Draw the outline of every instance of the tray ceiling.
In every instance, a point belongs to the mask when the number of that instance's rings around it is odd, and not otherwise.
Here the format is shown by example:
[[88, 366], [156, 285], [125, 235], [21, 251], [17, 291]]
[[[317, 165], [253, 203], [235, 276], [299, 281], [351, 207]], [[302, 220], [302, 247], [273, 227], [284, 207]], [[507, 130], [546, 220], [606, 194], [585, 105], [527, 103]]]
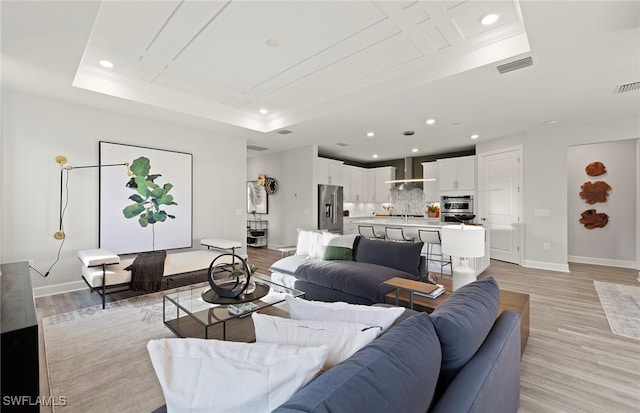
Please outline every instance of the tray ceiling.
[[[224, 2], [178, 1], [150, 2], [106, 2], [102, 3], [74, 81], [74, 86], [262, 132], [269, 132], [328, 113], [365, 103], [375, 87], [376, 97], [389, 95], [528, 52], [529, 46], [517, 1], [476, 2], [472, 1], [443, 1], [317, 2], [313, 1], [257, 2], [244, 1]], [[484, 27], [479, 20], [489, 12], [499, 13], [499, 23]], [[105, 69], [98, 64], [103, 58], [114, 63], [113, 69]], [[267, 114], [258, 113], [263, 108], [269, 110]]]

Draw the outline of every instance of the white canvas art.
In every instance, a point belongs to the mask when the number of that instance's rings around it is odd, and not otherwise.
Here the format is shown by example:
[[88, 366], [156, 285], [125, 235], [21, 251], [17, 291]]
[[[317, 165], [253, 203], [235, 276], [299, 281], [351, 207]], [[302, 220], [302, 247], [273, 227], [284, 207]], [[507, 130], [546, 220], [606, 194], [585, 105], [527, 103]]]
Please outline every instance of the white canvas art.
[[106, 248], [117, 254], [124, 254], [167, 249], [188, 248], [192, 246], [192, 154], [106, 142], [100, 142], [100, 165], [129, 163], [132, 175], [128, 175], [123, 168], [100, 167], [100, 211], [99, 244], [101, 248]]

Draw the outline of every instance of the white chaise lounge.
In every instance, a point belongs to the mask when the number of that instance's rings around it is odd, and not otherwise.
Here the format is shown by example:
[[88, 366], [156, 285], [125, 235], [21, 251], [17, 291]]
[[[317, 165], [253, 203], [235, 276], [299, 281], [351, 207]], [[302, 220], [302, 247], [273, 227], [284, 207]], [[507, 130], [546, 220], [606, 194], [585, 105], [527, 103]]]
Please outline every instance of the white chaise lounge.
[[[105, 296], [107, 289], [111, 292], [127, 289], [131, 279], [131, 271], [123, 269], [131, 265], [135, 257], [122, 259], [117, 255], [106, 249], [78, 250], [78, 256], [82, 264], [81, 273], [84, 280], [92, 292], [97, 291], [101, 292], [103, 308], [105, 307]], [[208, 249], [192, 251], [168, 253], [165, 260], [163, 277], [167, 277], [167, 282], [170, 276], [184, 275], [203, 270], [207, 270], [214, 259], [226, 251]], [[232, 263], [232, 256], [224, 256], [216, 263]]]

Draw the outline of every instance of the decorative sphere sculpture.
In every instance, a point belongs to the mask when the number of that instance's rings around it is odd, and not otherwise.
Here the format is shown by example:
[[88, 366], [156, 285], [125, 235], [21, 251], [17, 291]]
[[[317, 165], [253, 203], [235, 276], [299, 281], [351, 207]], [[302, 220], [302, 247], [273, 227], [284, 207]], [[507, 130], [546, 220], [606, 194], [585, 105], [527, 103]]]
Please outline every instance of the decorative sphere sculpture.
[[[212, 290], [220, 297], [231, 298], [235, 298], [243, 294], [249, 285], [249, 283], [251, 276], [251, 272], [245, 260], [241, 257], [232, 253], [224, 253], [216, 257], [210, 264], [208, 272], [208, 280]], [[232, 262], [236, 264], [241, 264], [242, 270], [246, 277], [244, 280], [241, 276], [235, 277], [235, 282], [229, 283], [230, 287], [223, 285], [216, 284], [214, 281], [214, 273], [222, 268], [232, 265], [227, 262], [223, 262], [222, 258], [232, 256]]]

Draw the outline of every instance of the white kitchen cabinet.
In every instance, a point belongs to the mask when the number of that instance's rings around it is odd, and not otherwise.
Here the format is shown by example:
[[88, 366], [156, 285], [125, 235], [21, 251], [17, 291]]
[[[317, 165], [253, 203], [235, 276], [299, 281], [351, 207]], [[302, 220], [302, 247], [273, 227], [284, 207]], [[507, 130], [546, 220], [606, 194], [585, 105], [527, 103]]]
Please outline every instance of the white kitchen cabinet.
[[342, 186], [343, 184], [343, 162], [322, 158], [316, 158], [315, 166], [316, 176], [318, 184], [324, 184]]
[[352, 166], [343, 165], [342, 169], [343, 185], [343, 200], [346, 204], [346, 202], [352, 202], [352, 195], [351, 174], [351, 170]]
[[376, 184], [376, 172], [374, 169], [370, 169], [365, 172], [365, 196], [366, 202], [372, 203], [375, 202]]
[[427, 181], [423, 182], [423, 198], [426, 203], [440, 202], [440, 192], [439, 167], [438, 162], [433, 162], [428, 162], [422, 163], [423, 169], [423, 177], [426, 179], [435, 179], [435, 181]]
[[384, 181], [395, 180], [395, 167], [385, 167], [368, 169], [350, 166], [343, 166], [345, 173], [344, 177], [345, 183], [345, 202], [364, 202], [368, 203], [381, 202], [389, 202], [389, 192], [393, 185]]
[[344, 172], [344, 201], [353, 203], [366, 201], [365, 194], [366, 185], [365, 182], [365, 169], [353, 166], [344, 166], [343, 170]]
[[475, 191], [476, 163], [476, 156], [467, 156], [465, 157], [443, 159], [437, 161], [439, 169], [439, 187], [440, 191]]
[[375, 172], [375, 189], [374, 202], [389, 202], [390, 195], [390, 191], [394, 184], [384, 182], [396, 179], [395, 178], [395, 167], [383, 167], [381, 168], [374, 168]]

